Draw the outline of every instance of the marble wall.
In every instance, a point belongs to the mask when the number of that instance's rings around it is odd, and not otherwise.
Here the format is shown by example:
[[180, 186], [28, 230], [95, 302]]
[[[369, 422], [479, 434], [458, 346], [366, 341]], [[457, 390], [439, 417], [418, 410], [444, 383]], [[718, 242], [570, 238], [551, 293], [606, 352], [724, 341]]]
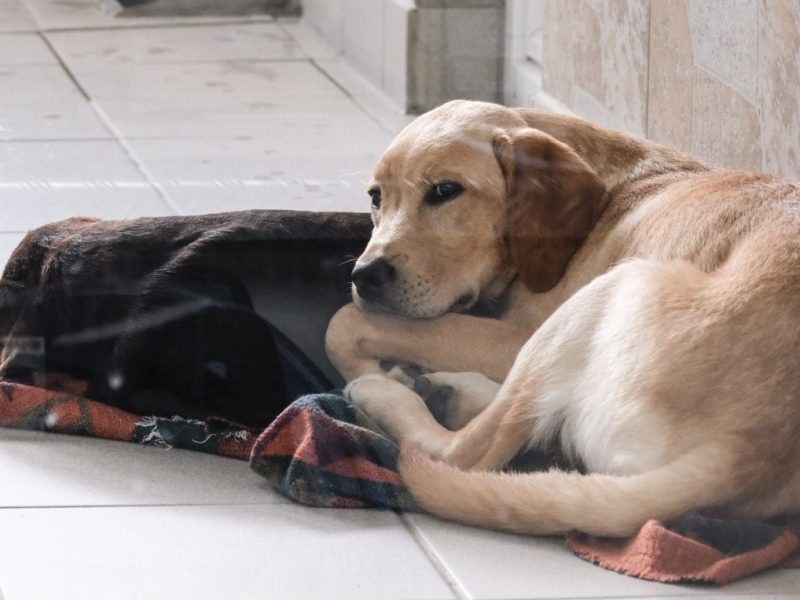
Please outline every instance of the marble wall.
[[800, 0], [546, 0], [542, 65], [542, 91], [580, 116], [684, 149], [722, 166], [775, 172], [800, 180]]

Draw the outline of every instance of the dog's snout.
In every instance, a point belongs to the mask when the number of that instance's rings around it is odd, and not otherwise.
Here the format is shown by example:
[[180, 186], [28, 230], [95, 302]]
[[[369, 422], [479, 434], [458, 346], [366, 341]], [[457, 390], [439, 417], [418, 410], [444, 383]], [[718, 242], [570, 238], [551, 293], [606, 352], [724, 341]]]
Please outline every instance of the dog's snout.
[[356, 265], [352, 273], [352, 280], [360, 297], [368, 301], [378, 298], [386, 285], [395, 279], [396, 273], [396, 269], [386, 259], [381, 258], [365, 263]]

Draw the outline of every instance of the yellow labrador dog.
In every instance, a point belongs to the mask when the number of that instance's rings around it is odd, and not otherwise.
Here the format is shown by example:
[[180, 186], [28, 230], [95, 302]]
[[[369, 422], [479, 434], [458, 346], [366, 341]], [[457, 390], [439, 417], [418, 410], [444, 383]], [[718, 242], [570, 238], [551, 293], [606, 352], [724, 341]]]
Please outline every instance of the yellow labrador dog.
[[[379, 161], [370, 189], [375, 230], [353, 273], [355, 304], [342, 309], [330, 324], [326, 341], [330, 358], [350, 383], [345, 393], [401, 444], [400, 470], [414, 497], [427, 509], [445, 517], [477, 525], [542, 535], [577, 530], [604, 536], [629, 536], [650, 518], [667, 521], [692, 508], [714, 506], [735, 515], [760, 518], [800, 512], [800, 184], [767, 175], [719, 170], [683, 153], [569, 117], [457, 100], [419, 117], [401, 133]], [[497, 471], [525, 447], [557, 448], [586, 471], [516, 474]], [[455, 391], [444, 415], [457, 431], [440, 426], [417, 391], [445, 383]], [[381, 360], [414, 363], [433, 371], [413, 388], [380, 372]], [[503, 306], [499, 319], [463, 314], [479, 304]]]

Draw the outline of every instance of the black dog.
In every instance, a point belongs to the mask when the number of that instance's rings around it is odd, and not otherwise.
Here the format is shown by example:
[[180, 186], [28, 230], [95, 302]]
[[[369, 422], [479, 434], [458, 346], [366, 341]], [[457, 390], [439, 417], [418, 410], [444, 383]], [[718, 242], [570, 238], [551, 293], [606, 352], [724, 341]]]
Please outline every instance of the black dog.
[[[324, 354], [324, 332], [334, 312], [350, 299], [349, 284], [352, 260], [360, 254], [368, 240], [372, 226], [368, 214], [277, 211], [250, 211], [192, 217], [148, 218], [119, 222], [78, 218], [47, 225], [29, 233], [10, 258], [0, 282], [0, 336], [6, 338], [5, 376], [28, 381], [44, 371], [64, 373], [90, 382], [89, 397], [137, 414], [178, 415], [197, 418], [222, 417], [256, 427], [268, 424], [297, 394], [324, 390], [341, 382]], [[14, 353], [15, 340], [43, 340], [44, 354], [40, 365], [23, 351]]]

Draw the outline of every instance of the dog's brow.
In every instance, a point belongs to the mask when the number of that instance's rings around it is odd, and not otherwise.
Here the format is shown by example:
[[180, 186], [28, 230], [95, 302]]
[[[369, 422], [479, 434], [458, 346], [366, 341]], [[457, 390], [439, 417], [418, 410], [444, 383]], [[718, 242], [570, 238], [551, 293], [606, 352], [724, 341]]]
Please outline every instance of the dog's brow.
[[493, 155], [492, 145], [488, 140], [471, 136], [465, 136], [460, 139], [461, 143], [469, 147], [482, 153]]

